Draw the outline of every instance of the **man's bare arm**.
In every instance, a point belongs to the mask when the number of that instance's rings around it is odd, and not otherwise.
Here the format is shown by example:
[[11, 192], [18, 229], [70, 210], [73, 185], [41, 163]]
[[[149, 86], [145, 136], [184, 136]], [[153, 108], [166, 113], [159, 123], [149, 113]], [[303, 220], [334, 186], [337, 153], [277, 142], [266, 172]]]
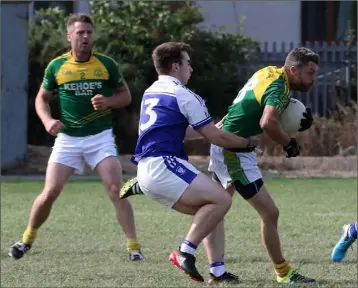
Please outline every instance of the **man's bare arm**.
[[250, 140], [219, 129], [212, 122], [197, 130], [197, 131], [205, 137], [211, 143], [218, 146], [226, 148], [242, 148], [253, 147], [259, 144], [260, 136], [256, 136], [250, 137]]
[[64, 128], [64, 124], [59, 120], [54, 119], [52, 118], [50, 109], [49, 102], [53, 94], [53, 92], [47, 91], [45, 88], [41, 87], [40, 88], [35, 100], [35, 107], [37, 114], [41, 120], [47, 132], [53, 136], [55, 136]]
[[266, 105], [264, 109], [264, 111], [260, 121], [260, 125], [262, 129], [266, 132], [269, 137], [277, 143], [283, 145], [281, 146], [286, 146], [290, 141], [290, 137], [284, 132], [282, 130], [280, 124], [280, 116], [278, 111], [274, 106]]
[[187, 129], [186, 128], [185, 140], [194, 140], [201, 139], [204, 137], [189, 125]]
[[129, 89], [126, 83], [124, 83], [124, 85], [122, 87], [118, 88], [115, 89], [115, 92], [113, 96], [107, 98], [108, 102], [108, 107], [112, 109], [124, 107], [130, 104], [131, 102], [131, 94]]
[[43, 123], [47, 122], [47, 121], [52, 119], [51, 113], [50, 110], [49, 102], [53, 94], [53, 92], [47, 91], [45, 88], [41, 87], [40, 88], [35, 100], [35, 106], [36, 112], [39, 117]]

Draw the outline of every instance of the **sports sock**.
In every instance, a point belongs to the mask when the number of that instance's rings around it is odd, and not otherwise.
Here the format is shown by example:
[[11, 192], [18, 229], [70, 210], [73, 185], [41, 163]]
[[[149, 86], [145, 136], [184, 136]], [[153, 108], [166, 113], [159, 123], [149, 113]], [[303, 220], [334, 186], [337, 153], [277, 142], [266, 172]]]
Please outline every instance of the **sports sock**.
[[127, 241], [127, 251], [130, 252], [140, 251], [140, 245], [136, 238], [128, 238]]
[[210, 273], [214, 275], [216, 277], [218, 277], [224, 274], [226, 270], [225, 271], [225, 267], [224, 262], [214, 262], [210, 264]]
[[351, 238], [356, 239], [357, 239], [357, 221], [356, 223], [350, 224], [350, 227], [348, 231], [348, 234]]
[[193, 255], [194, 255], [195, 252], [197, 248], [197, 245], [194, 244], [187, 240], [183, 240], [185, 241], [181, 244], [180, 249], [180, 251], [186, 253]]
[[276, 275], [282, 278], [283, 277], [285, 277], [287, 275], [291, 268], [291, 267], [286, 261], [280, 264], [274, 264], [274, 267]]
[[25, 231], [22, 238], [22, 243], [27, 244], [31, 244], [35, 241], [37, 232], [37, 229], [33, 228], [29, 226], [28, 226]]

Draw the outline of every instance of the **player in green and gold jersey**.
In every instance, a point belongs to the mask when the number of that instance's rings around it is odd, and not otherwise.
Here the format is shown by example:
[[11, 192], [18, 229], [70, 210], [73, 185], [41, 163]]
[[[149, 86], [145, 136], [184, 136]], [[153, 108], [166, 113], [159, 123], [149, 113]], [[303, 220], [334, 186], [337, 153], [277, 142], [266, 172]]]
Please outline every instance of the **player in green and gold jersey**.
[[[131, 205], [128, 200], [119, 198], [119, 189], [121, 185], [121, 168], [112, 131], [112, 120], [111, 109], [127, 106], [131, 100], [130, 92], [119, 70], [118, 64], [111, 58], [92, 51], [94, 25], [92, 19], [87, 14], [74, 14], [69, 19], [67, 25], [67, 39], [71, 45], [71, 51], [51, 61], [46, 69], [42, 84], [35, 101], [36, 110], [48, 133], [57, 137], [48, 164], [44, 189], [35, 200], [31, 210], [27, 228], [23, 235], [22, 240], [12, 245], [10, 249], [9, 255], [16, 259], [22, 258], [27, 251], [29, 251], [36, 237], [37, 231], [49, 216], [53, 204], [61, 192], [65, 183], [74, 172], [81, 174], [84, 169], [84, 162], [99, 173], [108, 195], [115, 208], [117, 219], [127, 237], [127, 248], [130, 260], [142, 260], [143, 256], [136, 235], [134, 217]], [[49, 107], [49, 101], [55, 90], [57, 90], [60, 106], [61, 115], [59, 120], [52, 118]]]
[[[98, 134], [104, 130], [112, 128], [112, 119], [110, 107], [102, 109], [96, 109], [93, 105], [92, 101], [98, 101], [99, 99], [108, 100], [113, 94], [113, 89], [124, 87], [125, 83], [116, 63], [110, 58], [104, 55], [92, 52], [88, 61], [84, 62], [77, 62], [70, 51], [51, 61], [45, 71], [42, 87], [47, 91], [51, 92], [57, 89], [60, 103], [61, 115], [60, 121], [65, 125], [61, 132], [69, 136], [80, 137]], [[124, 99], [128, 102], [128, 97]]]
[[[280, 68], [273, 66], [266, 67], [256, 72], [248, 81], [240, 91], [230, 107], [221, 129], [246, 138], [265, 132], [272, 140], [281, 145], [289, 158], [298, 156], [300, 152], [300, 147], [296, 140], [283, 132], [280, 126], [280, 115], [288, 105], [291, 98], [291, 91], [299, 91], [306, 92], [313, 87], [319, 62], [319, 56], [309, 49], [302, 47], [295, 49], [288, 54], [284, 66]], [[264, 185], [261, 172], [257, 165], [256, 155], [254, 148], [234, 149], [225, 149], [211, 144], [209, 171], [213, 171], [213, 179], [223, 185], [231, 195], [236, 191], [256, 210], [261, 218], [261, 226], [262, 240], [274, 265], [277, 281], [282, 284], [301, 283], [312, 283], [316, 280], [298, 274], [297, 270], [291, 267], [282, 255], [279, 236], [277, 228], [279, 211]], [[301, 121], [300, 132], [310, 128], [313, 121], [310, 109], [308, 107]], [[223, 231], [217, 234], [224, 238], [223, 222], [216, 229]], [[218, 239], [218, 245], [223, 242], [223, 239]]]

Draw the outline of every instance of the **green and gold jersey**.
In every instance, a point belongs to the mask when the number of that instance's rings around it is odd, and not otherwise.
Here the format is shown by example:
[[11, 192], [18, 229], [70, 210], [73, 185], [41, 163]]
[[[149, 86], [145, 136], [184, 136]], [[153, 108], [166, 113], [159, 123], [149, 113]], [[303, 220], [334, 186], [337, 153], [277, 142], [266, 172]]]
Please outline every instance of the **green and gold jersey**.
[[60, 120], [65, 126], [62, 132], [71, 136], [86, 136], [96, 134], [112, 127], [112, 119], [111, 110], [107, 109], [103, 111], [95, 111], [91, 103], [91, 98], [97, 94], [101, 94], [106, 97], [110, 97], [114, 94], [114, 90], [124, 85], [124, 80], [117, 63], [109, 57], [98, 53], [93, 53], [88, 62], [77, 62], [72, 56], [71, 51], [58, 57], [50, 62], [45, 71], [42, 87], [48, 91], [53, 91], [57, 88], [61, 114]]
[[223, 129], [224, 130], [243, 137], [247, 137], [264, 133], [260, 126], [260, 122], [265, 105], [275, 106], [278, 111], [281, 114], [288, 105], [291, 97], [291, 94], [286, 72], [284, 68], [280, 68], [273, 66], [268, 66], [258, 71], [253, 75], [239, 92], [229, 109], [228, 114], [224, 122]]

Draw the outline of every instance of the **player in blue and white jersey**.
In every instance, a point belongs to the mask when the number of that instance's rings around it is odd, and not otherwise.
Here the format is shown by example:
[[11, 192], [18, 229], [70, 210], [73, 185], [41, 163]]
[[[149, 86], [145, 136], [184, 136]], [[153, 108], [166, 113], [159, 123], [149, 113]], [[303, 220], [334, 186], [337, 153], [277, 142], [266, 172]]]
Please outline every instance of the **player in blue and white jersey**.
[[212, 251], [217, 237], [215, 230], [231, 206], [231, 197], [221, 186], [199, 171], [188, 162], [188, 158], [184, 151], [184, 140], [185, 136], [198, 137], [203, 136], [210, 142], [219, 146], [228, 148], [239, 147], [254, 147], [258, 142], [259, 136], [247, 139], [222, 131], [215, 126], [202, 98], [185, 87], [193, 71], [189, 55], [191, 49], [189, 45], [179, 42], [168, 42], [160, 45], [153, 51], [152, 58], [159, 77], [145, 92], [142, 101], [139, 128], [139, 136], [132, 161], [138, 165], [137, 175], [138, 183], [144, 194], [168, 208], [172, 208], [181, 213], [193, 215], [193, 223], [185, 239], [180, 246], [178, 251], [171, 252], [169, 259], [173, 264], [194, 280], [203, 282], [203, 278], [196, 269], [194, 254], [199, 244], [205, 239], [204, 243], [210, 263], [210, 281], [218, 282], [223, 281], [237, 281], [239, 277], [225, 271], [223, 260], [223, 251]]

